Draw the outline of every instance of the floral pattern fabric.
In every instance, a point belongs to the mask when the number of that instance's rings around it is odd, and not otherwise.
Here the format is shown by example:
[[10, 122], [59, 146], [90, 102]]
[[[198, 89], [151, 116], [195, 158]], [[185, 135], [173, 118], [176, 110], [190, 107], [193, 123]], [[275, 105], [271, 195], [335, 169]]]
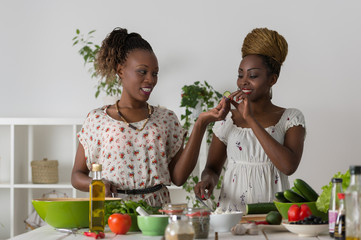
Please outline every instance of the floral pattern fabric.
[[[251, 128], [246, 128], [238, 127], [233, 123], [231, 111], [227, 116], [225, 120], [217, 122], [212, 129], [214, 133], [227, 147], [227, 162], [220, 194], [219, 199], [219, 206], [224, 211], [228, 210], [232, 211], [236, 210], [245, 212], [246, 203], [269, 202], [273, 202], [275, 193], [281, 191], [288, 189], [290, 187], [288, 177], [276, 168], [267, 156]], [[305, 127], [305, 120], [302, 112], [297, 109], [290, 108], [285, 110], [279, 121], [276, 125], [265, 128], [268, 133], [281, 144], [283, 144], [286, 131], [293, 126], [301, 126]]]
[[[96, 163], [103, 164], [102, 177], [116, 185], [118, 189], [128, 190], [133, 189], [142, 189], [151, 187], [158, 184], [171, 185], [171, 180], [168, 165], [171, 160], [182, 147], [184, 131], [176, 115], [171, 111], [167, 109], [158, 107], [153, 107], [154, 110], [148, 122], [143, 130], [139, 132], [127, 126], [126, 122], [115, 120], [107, 114], [107, 106], [93, 110], [89, 113], [80, 131], [77, 136], [84, 148], [87, 167], [91, 170], [91, 164]], [[136, 201], [142, 199], [146, 200], [151, 206], [160, 206], [164, 203], [170, 202], [168, 188], [164, 187], [160, 190], [153, 193], [142, 195], [129, 195], [129, 199]], [[139, 128], [142, 126], [145, 120], [131, 124]]]

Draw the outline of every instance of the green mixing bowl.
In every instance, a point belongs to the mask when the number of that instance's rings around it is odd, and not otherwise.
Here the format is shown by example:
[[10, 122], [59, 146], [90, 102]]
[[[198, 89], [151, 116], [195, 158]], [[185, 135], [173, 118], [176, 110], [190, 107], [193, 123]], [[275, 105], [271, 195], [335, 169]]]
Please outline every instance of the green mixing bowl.
[[169, 216], [167, 215], [150, 215], [148, 216], [138, 216], [137, 219], [139, 228], [142, 232], [143, 235], [148, 236], [163, 236], [165, 232], [165, 230], [169, 222]]
[[[31, 201], [36, 211], [43, 220], [51, 226], [55, 228], [85, 228], [89, 227], [89, 198], [46, 198], [42, 199], [35, 199]], [[106, 198], [106, 202], [107, 201], [121, 200], [118, 198]]]
[[288, 219], [288, 209], [294, 204], [300, 206], [303, 204], [307, 204], [309, 207], [312, 213], [312, 215], [319, 217], [320, 217], [324, 220], [328, 220], [328, 214], [323, 212], [319, 211], [316, 206], [316, 202], [310, 202], [292, 203], [284, 203], [276, 201], [274, 201], [275, 205], [277, 209], [280, 213], [282, 215], [283, 219]]

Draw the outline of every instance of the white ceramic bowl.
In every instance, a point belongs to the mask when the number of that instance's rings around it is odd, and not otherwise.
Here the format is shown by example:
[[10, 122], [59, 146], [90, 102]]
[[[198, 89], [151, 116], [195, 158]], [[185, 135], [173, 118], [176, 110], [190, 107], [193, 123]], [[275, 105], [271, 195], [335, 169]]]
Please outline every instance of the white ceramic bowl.
[[320, 235], [322, 233], [327, 233], [329, 225], [327, 224], [316, 224], [312, 225], [306, 224], [294, 224], [282, 223], [283, 226], [288, 230], [293, 233], [297, 234], [302, 237], [311, 237]]
[[243, 215], [243, 213], [241, 212], [231, 212], [229, 213], [215, 214], [211, 214], [210, 217], [210, 224], [216, 233], [217, 232], [229, 232], [232, 227], [239, 223]]

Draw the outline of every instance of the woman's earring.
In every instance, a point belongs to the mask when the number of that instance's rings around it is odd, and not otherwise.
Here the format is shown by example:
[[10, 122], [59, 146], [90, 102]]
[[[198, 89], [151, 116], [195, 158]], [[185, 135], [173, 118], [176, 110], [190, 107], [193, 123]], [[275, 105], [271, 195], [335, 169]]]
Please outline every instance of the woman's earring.
[[272, 88], [271, 86], [269, 93], [270, 99], [272, 99], [273, 93]]

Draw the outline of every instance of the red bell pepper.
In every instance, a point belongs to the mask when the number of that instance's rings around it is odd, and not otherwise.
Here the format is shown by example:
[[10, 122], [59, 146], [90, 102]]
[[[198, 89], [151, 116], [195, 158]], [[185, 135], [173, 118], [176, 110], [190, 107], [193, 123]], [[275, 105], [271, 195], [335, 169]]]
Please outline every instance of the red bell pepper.
[[93, 238], [97, 239], [101, 238], [99, 239], [105, 238], [105, 234], [102, 232], [97, 233], [95, 232], [84, 232], [84, 235], [89, 237], [93, 237]]
[[292, 204], [288, 211], [288, 221], [290, 222], [294, 221], [298, 221], [302, 220], [307, 217], [311, 215], [312, 215], [312, 213], [308, 205], [307, 204], [303, 204], [300, 206], [296, 205], [298, 204]]

